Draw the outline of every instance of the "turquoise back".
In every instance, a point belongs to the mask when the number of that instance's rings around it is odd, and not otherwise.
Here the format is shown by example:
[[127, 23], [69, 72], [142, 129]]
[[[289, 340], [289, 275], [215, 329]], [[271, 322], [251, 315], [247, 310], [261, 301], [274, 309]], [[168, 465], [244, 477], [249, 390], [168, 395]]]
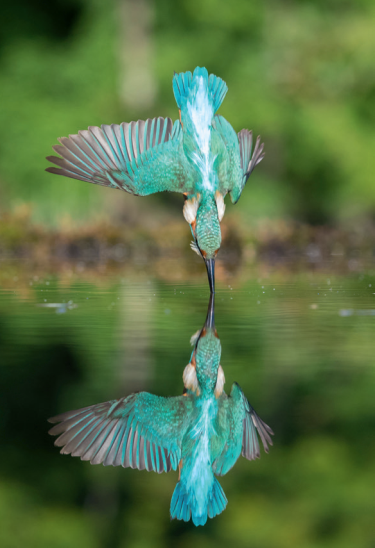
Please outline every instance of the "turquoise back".
[[207, 259], [215, 258], [216, 252], [220, 247], [221, 243], [221, 230], [215, 201], [212, 196], [202, 197], [200, 205], [197, 212], [195, 233], [198, 245], [200, 249], [205, 251]]
[[215, 334], [215, 329], [207, 329], [206, 334], [200, 338], [197, 345], [195, 357], [196, 359], [196, 371], [199, 384], [203, 396], [206, 395], [212, 396], [214, 390], [216, 385], [218, 369], [220, 363], [221, 353], [221, 346], [220, 341]]

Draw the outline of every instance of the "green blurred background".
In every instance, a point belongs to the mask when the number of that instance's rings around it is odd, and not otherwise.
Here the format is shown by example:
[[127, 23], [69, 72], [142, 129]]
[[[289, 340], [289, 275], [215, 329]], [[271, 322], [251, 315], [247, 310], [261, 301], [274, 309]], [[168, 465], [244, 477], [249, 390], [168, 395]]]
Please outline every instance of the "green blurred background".
[[[373, 244], [375, 203], [375, 3], [370, 0], [157, 0], [14, 0], [0, 4], [0, 253], [6, 248], [5, 241], [41, 239], [53, 229], [96, 227], [118, 225], [132, 242], [135, 227], [148, 226], [163, 243], [167, 233], [159, 230], [165, 219], [173, 223], [188, 251], [189, 230], [181, 215], [182, 198], [174, 195], [139, 198], [45, 173], [46, 157], [58, 138], [90, 126], [157, 116], [178, 117], [171, 84], [173, 73], [202, 66], [226, 80], [229, 90], [220, 112], [238, 130], [249, 127], [265, 141], [266, 157], [252, 176], [237, 206], [228, 205], [223, 227], [237, 226], [245, 249], [239, 267], [231, 256], [218, 265], [219, 290], [217, 321], [223, 347], [223, 365], [228, 382], [238, 381], [259, 413], [276, 430], [275, 447], [254, 464], [242, 459], [222, 483], [229, 500], [228, 510], [202, 528], [169, 521], [168, 508], [176, 477], [97, 467], [59, 455], [47, 433], [46, 418], [64, 410], [100, 402], [141, 388], [167, 396], [181, 392], [181, 376], [190, 354], [189, 337], [204, 321], [207, 292], [202, 265], [190, 254], [185, 266], [173, 256], [166, 266], [163, 256], [150, 266], [142, 246], [143, 233], [138, 233], [135, 246], [141, 252], [122, 256], [116, 276], [106, 274], [104, 263], [74, 247], [56, 268], [42, 245], [37, 251], [38, 267], [18, 259], [0, 263], [0, 326], [0, 544], [2, 548], [139, 548], [168, 546], [280, 548], [374, 548], [375, 445], [374, 300], [375, 277]], [[344, 256], [339, 275], [314, 271], [321, 248], [308, 247], [309, 270], [291, 273], [285, 265], [274, 269], [262, 263], [249, 272], [248, 264], [257, 260], [251, 241], [251, 223], [268, 218], [275, 222], [271, 240], [295, 221], [318, 228], [330, 255]], [[358, 259], [355, 231], [350, 252], [345, 255], [345, 241], [332, 251], [331, 230], [351, 231], [360, 227], [369, 235], [366, 263]], [[79, 307], [59, 315], [36, 304], [68, 302], [71, 298]], [[235, 238], [224, 237], [222, 256], [235, 245]], [[41, 233], [31, 232], [24, 215], [43, 228]], [[306, 225], [289, 246], [297, 249], [298, 237], [307, 242]], [[189, 278], [199, 273], [202, 285], [189, 287]], [[227, 286], [233, 274], [236, 293]], [[259, 238], [268, 239], [266, 228]]]
[[[25, 203], [30, 204], [34, 220], [56, 225], [67, 215], [75, 222], [106, 216], [112, 219], [125, 217], [129, 208], [143, 208], [138, 200], [123, 196], [120, 206], [118, 193], [79, 182], [57, 178], [42, 171], [48, 163], [44, 160], [59, 137], [102, 123], [115, 123], [159, 115], [177, 117], [171, 82], [174, 71], [193, 70], [196, 65], [204, 66], [227, 81], [229, 91], [220, 111], [238, 131], [245, 127], [262, 136], [268, 154], [253, 176], [236, 209], [244, 220], [260, 217], [298, 219], [312, 224], [372, 222], [375, 210], [375, 130], [375, 73], [373, 68], [375, 49], [375, 3], [371, 0], [291, 0], [287, 1], [239, 0], [105, 0], [15, 0], [0, 3], [0, 123], [3, 133], [0, 149], [0, 207], [3, 212]], [[180, 213], [181, 201], [173, 197], [147, 198], [161, 209]]]

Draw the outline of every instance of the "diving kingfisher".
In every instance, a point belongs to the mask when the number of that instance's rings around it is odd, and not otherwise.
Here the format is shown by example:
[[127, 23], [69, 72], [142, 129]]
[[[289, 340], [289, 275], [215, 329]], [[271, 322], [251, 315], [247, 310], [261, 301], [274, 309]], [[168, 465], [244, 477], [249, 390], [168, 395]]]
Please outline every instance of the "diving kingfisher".
[[171, 499], [170, 518], [187, 521], [191, 519], [196, 526], [205, 524], [207, 520], [221, 513], [227, 505], [227, 499], [216, 477], [226, 474], [234, 465], [241, 454], [250, 461], [260, 457], [258, 433], [267, 452], [273, 433], [270, 427], [262, 421], [248, 401], [237, 383], [233, 384], [229, 397], [223, 390], [225, 381], [223, 369], [220, 364], [221, 346], [214, 324], [214, 301], [212, 293], [205, 325], [192, 338], [193, 350], [190, 361], [183, 372], [184, 394], [176, 397], [162, 397], [142, 392], [118, 399], [68, 412], [49, 419], [53, 423], [58, 423], [48, 432], [52, 435], [59, 435], [54, 444], [61, 447], [61, 453], [76, 456], [95, 464], [129, 467], [161, 473], [179, 469], [179, 478]]
[[224, 198], [229, 191], [233, 203], [237, 202], [252, 171], [264, 156], [263, 147], [258, 136], [252, 153], [252, 132], [244, 128], [237, 134], [229, 123], [221, 116], [216, 114], [227, 92], [227, 84], [214, 74], [209, 75], [206, 68], [197, 67], [194, 72], [176, 73], [173, 78], [173, 89], [179, 112], [179, 119], [173, 123], [171, 119], [162, 117], [135, 122], [90, 127], [66, 138], [58, 139], [61, 144], [52, 148], [62, 157], [50, 156], [46, 159], [59, 167], [49, 167], [46, 171], [96, 184], [122, 190], [135, 195], [144, 196], [163, 191], [181, 192], [185, 198], [183, 213], [193, 235], [192, 249], [204, 259], [208, 274], [210, 289], [214, 293], [215, 284], [214, 269], [216, 256], [221, 244], [221, 231], [220, 226], [225, 210]]

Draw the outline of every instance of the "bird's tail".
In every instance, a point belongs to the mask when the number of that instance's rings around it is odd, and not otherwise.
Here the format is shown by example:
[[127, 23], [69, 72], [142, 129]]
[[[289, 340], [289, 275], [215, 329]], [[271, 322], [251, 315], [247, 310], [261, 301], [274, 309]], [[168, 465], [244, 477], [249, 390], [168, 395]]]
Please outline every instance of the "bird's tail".
[[207, 517], [212, 518], [221, 513], [226, 507], [227, 503], [227, 499], [223, 490], [216, 478], [214, 478], [211, 490], [207, 497], [207, 503], [203, 511], [199, 508], [194, 493], [185, 489], [185, 486], [180, 480], [177, 484], [172, 497], [170, 509], [170, 513], [171, 519], [183, 520], [187, 522], [191, 519], [196, 526], [205, 524], [207, 520]]
[[228, 90], [226, 83], [220, 78], [211, 73], [209, 76], [206, 68], [196, 67], [193, 74], [190, 71], [182, 73], [175, 73], [173, 80], [173, 88], [175, 99], [179, 109], [181, 109], [185, 106], [188, 99], [195, 92], [200, 78], [202, 77], [208, 89], [209, 96], [212, 102], [214, 113], [218, 110]]

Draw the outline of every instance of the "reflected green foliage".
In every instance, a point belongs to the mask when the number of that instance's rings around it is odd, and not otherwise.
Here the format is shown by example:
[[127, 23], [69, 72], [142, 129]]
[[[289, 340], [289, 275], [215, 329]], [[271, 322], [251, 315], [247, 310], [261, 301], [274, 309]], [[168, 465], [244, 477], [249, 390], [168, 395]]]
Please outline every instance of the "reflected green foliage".
[[[373, 530], [374, 501], [372, 485], [375, 472], [374, 415], [373, 397], [375, 386], [373, 359], [375, 349], [373, 304], [374, 275], [341, 278], [307, 275], [290, 277], [288, 283], [280, 283], [276, 277], [247, 283], [233, 290], [219, 285], [216, 306], [217, 327], [222, 346], [222, 363], [226, 376], [226, 388], [237, 380], [259, 414], [275, 431], [274, 446], [270, 454], [252, 463], [241, 458], [234, 469], [220, 480], [230, 502], [225, 512], [196, 531], [193, 525], [169, 521], [167, 510], [178, 474], [158, 474], [98, 466], [59, 454], [48, 432], [47, 418], [59, 412], [119, 397], [140, 389], [167, 396], [182, 392], [182, 371], [190, 356], [189, 336], [205, 317], [208, 286], [166, 285], [154, 279], [142, 284], [135, 279], [109, 279], [100, 285], [44, 277], [27, 286], [15, 281], [10, 289], [0, 294], [0, 396], [2, 404], [0, 423], [1, 446], [0, 503], [2, 522], [0, 544], [6, 548], [20, 546], [70, 548], [172, 546], [224, 547], [230, 544], [241, 547], [280, 548], [349, 547], [367, 548], [374, 541]], [[73, 301], [78, 306], [63, 313], [36, 304], [43, 304]]]
[[[132, 34], [135, 13], [133, 0], [73, 0], [49, 3], [47, 10], [40, 0], [18, 0], [0, 7], [0, 16], [10, 23], [2, 26], [0, 40], [0, 121], [4, 136], [0, 150], [1, 203], [6, 207], [22, 202], [32, 202], [36, 219], [53, 222], [67, 212], [76, 220], [91, 217], [99, 210], [109, 212], [118, 195], [113, 192], [70, 181], [58, 180], [43, 172], [46, 157], [58, 137], [95, 125], [125, 121], [157, 115], [178, 117], [170, 88], [173, 71], [192, 70], [196, 65], [205, 66], [228, 82], [229, 92], [220, 113], [238, 130], [246, 126], [261, 134], [266, 146], [267, 156], [237, 207], [245, 219], [265, 215], [273, 217], [291, 216], [312, 222], [369, 217], [374, 213], [375, 197], [373, 178], [375, 170], [375, 86], [373, 67], [375, 6], [370, 0], [304, 0], [285, 3], [237, 0], [234, 6], [224, 0], [163, 0], [153, 3], [141, 2], [144, 11], [148, 5], [150, 14], [145, 15], [145, 34]], [[122, 83], [133, 60], [155, 89], [143, 103], [131, 108], [122, 92]], [[137, 57], [147, 38], [150, 55], [147, 63]], [[128, 35], [125, 65], [121, 60], [125, 48], [120, 37]]]

